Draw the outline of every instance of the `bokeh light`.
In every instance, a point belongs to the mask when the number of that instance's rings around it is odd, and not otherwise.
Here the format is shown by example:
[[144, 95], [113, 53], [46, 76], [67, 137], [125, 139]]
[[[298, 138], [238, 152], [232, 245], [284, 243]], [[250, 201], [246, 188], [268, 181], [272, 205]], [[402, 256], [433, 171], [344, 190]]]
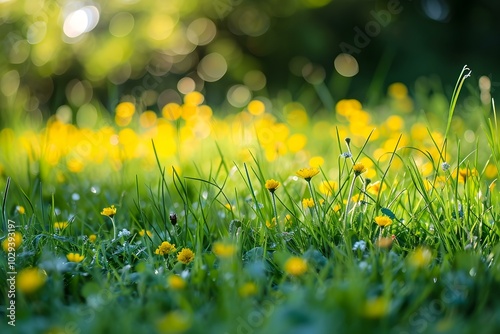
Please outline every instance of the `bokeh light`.
[[337, 56], [334, 61], [334, 66], [336, 71], [341, 75], [345, 77], [352, 77], [356, 75], [359, 71], [359, 66], [357, 60], [351, 55], [344, 53], [342, 53]]

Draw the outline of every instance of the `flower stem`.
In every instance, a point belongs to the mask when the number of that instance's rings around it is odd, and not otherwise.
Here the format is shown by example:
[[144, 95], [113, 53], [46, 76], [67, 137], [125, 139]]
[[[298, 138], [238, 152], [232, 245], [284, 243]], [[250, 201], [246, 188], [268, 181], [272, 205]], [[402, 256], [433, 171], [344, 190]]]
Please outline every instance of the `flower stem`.
[[116, 227], [115, 223], [114, 218], [110, 217], [111, 221], [112, 221], [113, 229], [113, 242], [116, 238]]
[[276, 222], [277, 226], [278, 224], [278, 219], [276, 203], [275, 196], [274, 192], [271, 193], [271, 194], [273, 206], [274, 215]]
[[314, 210], [318, 219], [318, 223], [320, 223], [320, 218], [318, 208], [319, 203], [316, 201], [316, 197], [311, 184], [310, 181], [307, 181], [309, 188], [310, 193], [313, 200], [314, 206]]
[[349, 213], [350, 209], [351, 199], [353, 195], [354, 187], [357, 176], [355, 175], [353, 179], [352, 180], [349, 190], [347, 201], [346, 210], [344, 216], [344, 231], [346, 231], [348, 226], [348, 221]]

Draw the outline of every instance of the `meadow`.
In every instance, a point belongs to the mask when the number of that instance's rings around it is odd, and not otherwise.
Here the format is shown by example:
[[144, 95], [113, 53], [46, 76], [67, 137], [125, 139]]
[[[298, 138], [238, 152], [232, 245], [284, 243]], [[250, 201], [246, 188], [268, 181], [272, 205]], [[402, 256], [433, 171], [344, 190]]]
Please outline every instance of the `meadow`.
[[132, 101], [122, 101], [111, 110], [97, 108], [74, 121], [71, 111], [60, 109], [38, 128], [18, 122], [5, 125], [0, 132], [0, 163], [2, 210], [0, 273], [2, 288], [2, 333], [378, 333], [497, 333], [500, 328], [500, 305], [496, 293], [500, 287], [500, 198], [497, 181], [500, 158], [500, 133], [494, 102], [483, 98], [476, 79], [464, 68], [452, 93], [429, 94], [425, 87], [409, 88], [394, 82], [377, 105], [366, 106], [355, 98], [336, 101], [334, 110], [317, 112], [291, 99], [255, 98], [238, 112], [225, 115], [205, 103], [205, 96], [194, 90], [183, 95], [183, 103], [167, 103], [159, 113], [141, 108]]

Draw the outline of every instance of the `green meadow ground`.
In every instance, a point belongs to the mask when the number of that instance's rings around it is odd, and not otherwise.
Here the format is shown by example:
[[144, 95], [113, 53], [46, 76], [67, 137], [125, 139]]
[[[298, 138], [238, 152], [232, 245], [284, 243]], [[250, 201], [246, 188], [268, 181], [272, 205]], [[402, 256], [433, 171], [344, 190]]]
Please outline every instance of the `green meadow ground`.
[[493, 106], [468, 93], [457, 99], [465, 76], [460, 77], [448, 108], [444, 95], [410, 97], [402, 84], [391, 85], [386, 100], [366, 111], [358, 100], [339, 100], [333, 113], [314, 113], [296, 102], [254, 100], [238, 114], [217, 118], [203, 102], [203, 96], [195, 91], [186, 95], [183, 105], [166, 105], [159, 116], [124, 101], [112, 113], [103, 112], [91, 127], [73, 126], [64, 113], [53, 116], [42, 129], [27, 129], [16, 123], [0, 131], [3, 212], [1, 271], [2, 333], [470, 333], [497, 333], [500, 329], [500, 303], [496, 293], [500, 288], [500, 197], [496, 183], [500, 159], [500, 131]]

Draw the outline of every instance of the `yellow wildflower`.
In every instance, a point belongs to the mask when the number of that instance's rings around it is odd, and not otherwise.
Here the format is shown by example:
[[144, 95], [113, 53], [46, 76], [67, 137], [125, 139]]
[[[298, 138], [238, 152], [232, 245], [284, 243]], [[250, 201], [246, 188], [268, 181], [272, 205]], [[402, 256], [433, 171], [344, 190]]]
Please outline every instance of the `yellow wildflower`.
[[177, 275], [169, 275], [167, 279], [168, 286], [175, 290], [180, 290], [184, 289], [186, 285], [186, 281], [181, 277]]
[[215, 255], [221, 258], [228, 258], [232, 257], [235, 253], [236, 249], [235, 245], [223, 243], [221, 242], [217, 242], [213, 244], [212, 250]]
[[69, 226], [69, 223], [67, 222], [55, 222], [53, 225], [54, 229], [57, 230], [63, 230]]
[[149, 230], [147, 230], [143, 229], [139, 231], [139, 235], [142, 237], [144, 237], [146, 235], [150, 237], [152, 237], [152, 232]]
[[464, 169], [459, 169], [458, 176], [458, 181], [461, 183], [465, 183], [469, 177], [476, 176], [479, 174], [475, 168], [473, 169], [466, 168]]
[[23, 214], [25, 214], [25, 208], [22, 206], [19, 205], [15, 207], [16, 211], [17, 212], [22, 215]]
[[90, 243], [94, 243], [96, 241], [97, 237], [95, 234], [90, 234], [92, 235], [89, 235], [88, 239]]
[[381, 297], [374, 298], [366, 301], [364, 308], [364, 315], [369, 318], [380, 318], [384, 316], [388, 313], [389, 309], [389, 301], [385, 298], [381, 296]]
[[292, 276], [300, 276], [304, 274], [307, 270], [308, 266], [307, 267], [307, 262], [303, 259], [299, 257], [291, 257], [285, 262], [284, 269], [286, 273]]
[[358, 176], [363, 173], [367, 171], [367, 170], [364, 164], [360, 163], [355, 163], [353, 166], [353, 170], [355, 174], [355, 176]]
[[116, 214], [117, 210], [114, 205], [111, 205], [111, 207], [107, 207], [102, 210], [101, 215], [107, 216], [111, 218]]
[[273, 179], [270, 179], [265, 182], [265, 188], [269, 190], [272, 194], [279, 186], [280, 184], [281, 183]]
[[156, 322], [156, 327], [158, 332], [164, 334], [178, 334], [186, 332], [192, 325], [192, 320], [189, 314], [182, 311], [172, 311], [168, 313]]
[[332, 195], [332, 194], [337, 187], [337, 183], [334, 181], [322, 181], [319, 186], [319, 190], [322, 194], [327, 196]]
[[68, 253], [66, 256], [69, 262], [73, 262], [78, 263], [84, 260], [85, 257], [84, 256], [77, 253]]
[[305, 208], [310, 208], [314, 207], [315, 204], [313, 199], [311, 198], [304, 198], [302, 201], [302, 206]]
[[372, 194], [375, 195], [377, 195], [386, 188], [385, 184], [383, 184], [379, 181], [375, 181], [377, 182], [371, 183], [367, 186], [367, 191]]
[[160, 255], [167, 255], [175, 252], [176, 250], [175, 244], [170, 244], [169, 242], [165, 241], [155, 250], [155, 254]]
[[426, 267], [431, 262], [432, 258], [432, 254], [430, 250], [426, 248], [422, 247], [418, 247], [413, 253], [409, 255], [408, 259], [410, 264], [415, 267], [420, 268]]
[[238, 290], [240, 296], [245, 297], [251, 296], [256, 294], [258, 291], [257, 286], [255, 283], [251, 282], [247, 282], [241, 286]]
[[276, 218], [274, 216], [271, 221], [266, 221], [266, 227], [270, 229], [274, 228], [277, 224]]
[[307, 167], [309, 168], [305, 168], [299, 169], [296, 173], [296, 175], [304, 179], [309, 182], [311, 179], [313, 177], [319, 173], [320, 172], [318, 168], [312, 167]]
[[6, 237], [3, 241], [2, 244], [2, 248], [3, 248], [5, 252], [9, 252], [9, 248], [18, 249], [21, 244], [23, 240], [22, 234], [19, 232], [15, 231], [15, 232], [8, 233]]
[[385, 227], [391, 224], [392, 224], [392, 220], [389, 217], [385, 216], [379, 216], [375, 217], [375, 223], [381, 227]]
[[38, 268], [26, 268], [19, 272], [16, 278], [16, 283], [17, 289], [21, 292], [26, 294], [30, 294], [36, 291], [43, 286], [47, 278], [46, 272]]
[[184, 264], [188, 264], [194, 260], [195, 254], [188, 248], [183, 248], [178, 254], [177, 256], [177, 260], [182, 263]]

